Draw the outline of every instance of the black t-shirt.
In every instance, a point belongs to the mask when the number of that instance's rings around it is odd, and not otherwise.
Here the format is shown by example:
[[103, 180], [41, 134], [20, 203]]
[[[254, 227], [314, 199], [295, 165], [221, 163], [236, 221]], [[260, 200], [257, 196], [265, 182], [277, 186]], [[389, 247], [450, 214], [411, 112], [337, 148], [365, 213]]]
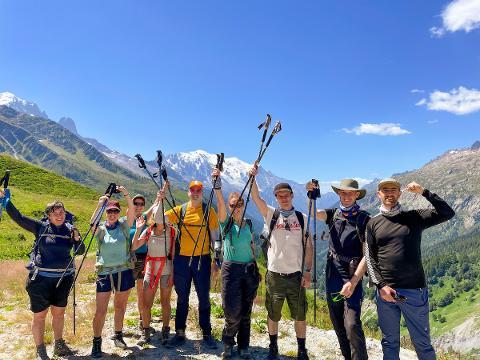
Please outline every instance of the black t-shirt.
[[434, 209], [411, 210], [402, 212], [398, 215], [389, 217], [380, 214], [372, 218], [368, 223], [366, 235], [366, 255], [367, 267], [370, 277], [377, 287], [381, 288], [387, 285], [394, 288], [422, 288], [426, 286], [425, 276], [421, 258], [421, 237], [423, 230], [451, 219], [455, 214], [453, 210], [445, 201], [435, 194], [425, 190], [423, 196], [433, 205]]

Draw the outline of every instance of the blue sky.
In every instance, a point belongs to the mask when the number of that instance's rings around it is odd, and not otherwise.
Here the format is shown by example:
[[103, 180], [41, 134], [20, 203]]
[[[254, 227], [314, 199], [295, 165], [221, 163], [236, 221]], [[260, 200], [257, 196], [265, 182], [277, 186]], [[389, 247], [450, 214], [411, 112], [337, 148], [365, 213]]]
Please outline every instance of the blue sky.
[[94, 137], [110, 147], [131, 155], [138, 152], [151, 159], [158, 147], [165, 153], [202, 149], [252, 161], [256, 158], [261, 133], [255, 129], [267, 112], [283, 123], [283, 130], [275, 139], [263, 162], [264, 166], [278, 175], [299, 181], [314, 177], [326, 181], [348, 177], [370, 179], [416, 168], [449, 149], [465, 147], [480, 139], [480, 0], [398, 1], [137, 1], [24, 1], [2, 0], [0, 4], [0, 91], [11, 91], [20, 97], [35, 101], [54, 121], [63, 116], [73, 117], [82, 136]]

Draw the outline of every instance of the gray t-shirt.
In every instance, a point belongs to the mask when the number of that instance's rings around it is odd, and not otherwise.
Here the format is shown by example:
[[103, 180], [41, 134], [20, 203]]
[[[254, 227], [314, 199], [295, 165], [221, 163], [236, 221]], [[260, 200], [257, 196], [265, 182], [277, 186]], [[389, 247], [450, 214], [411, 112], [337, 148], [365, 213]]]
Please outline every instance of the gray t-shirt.
[[[281, 214], [272, 232], [270, 239], [270, 244], [267, 255], [268, 259], [268, 270], [280, 273], [294, 273], [302, 270], [303, 242], [303, 237], [301, 225], [298, 220], [294, 212], [285, 219]], [[268, 206], [267, 216], [264, 219], [266, 225], [269, 227], [275, 208]], [[285, 222], [288, 222], [290, 230], [285, 229]], [[307, 217], [303, 214], [305, 227], [307, 223]]]

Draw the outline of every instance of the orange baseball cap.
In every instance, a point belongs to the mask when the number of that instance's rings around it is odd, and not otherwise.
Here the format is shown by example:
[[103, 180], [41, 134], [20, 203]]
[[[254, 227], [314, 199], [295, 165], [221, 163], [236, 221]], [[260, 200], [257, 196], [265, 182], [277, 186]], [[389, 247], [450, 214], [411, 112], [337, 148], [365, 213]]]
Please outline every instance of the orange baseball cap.
[[194, 180], [189, 183], [189, 189], [196, 187], [203, 189], [203, 185], [202, 182], [195, 180]]

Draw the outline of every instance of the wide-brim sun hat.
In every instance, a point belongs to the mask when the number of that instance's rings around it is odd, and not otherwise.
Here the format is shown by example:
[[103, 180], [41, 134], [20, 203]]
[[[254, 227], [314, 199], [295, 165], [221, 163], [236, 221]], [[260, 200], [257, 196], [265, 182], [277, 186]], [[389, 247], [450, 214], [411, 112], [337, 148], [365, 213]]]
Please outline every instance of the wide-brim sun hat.
[[338, 194], [339, 194], [340, 191], [357, 191], [361, 193], [357, 199], [359, 200], [365, 197], [366, 193], [366, 189], [360, 189], [359, 186], [358, 182], [354, 179], [343, 179], [338, 186], [334, 186], [334, 185], [331, 186], [334, 192]]

